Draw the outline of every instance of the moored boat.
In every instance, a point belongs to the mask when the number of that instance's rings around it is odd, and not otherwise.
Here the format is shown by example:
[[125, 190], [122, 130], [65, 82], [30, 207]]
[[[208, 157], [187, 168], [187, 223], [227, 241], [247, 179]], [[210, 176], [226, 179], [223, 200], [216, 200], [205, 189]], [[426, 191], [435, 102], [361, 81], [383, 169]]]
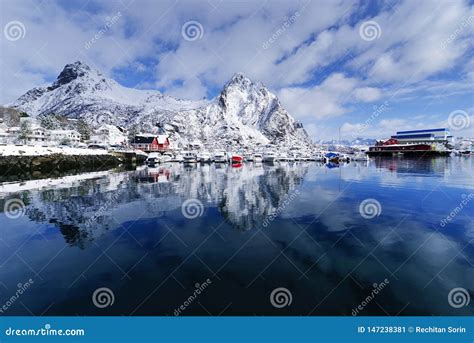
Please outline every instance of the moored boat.
[[197, 158], [196, 153], [195, 153], [191, 151], [185, 151], [183, 155], [183, 162], [188, 163], [195, 163], [197, 162]]
[[231, 160], [233, 164], [239, 164], [243, 163], [243, 157], [242, 155], [237, 153], [233, 153], [231, 157]]
[[227, 155], [225, 151], [216, 151], [214, 154], [212, 159], [214, 163], [224, 163], [228, 162]]
[[208, 163], [212, 162], [211, 154], [210, 153], [206, 151], [203, 151], [199, 153], [198, 158], [199, 162], [202, 163]]
[[255, 153], [253, 156], [253, 161], [258, 163], [263, 161], [263, 155], [259, 153]]
[[271, 151], [266, 151], [263, 155], [263, 162], [270, 162], [272, 163], [277, 161], [277, 156], [275, 152]]

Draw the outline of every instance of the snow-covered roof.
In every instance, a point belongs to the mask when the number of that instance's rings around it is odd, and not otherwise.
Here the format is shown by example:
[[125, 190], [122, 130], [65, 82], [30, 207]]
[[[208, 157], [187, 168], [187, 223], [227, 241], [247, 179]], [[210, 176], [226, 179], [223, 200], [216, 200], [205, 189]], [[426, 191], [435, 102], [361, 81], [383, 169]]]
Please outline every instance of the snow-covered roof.
[[162, 144], [166, 143], [166, 141], [168, 137], [167, 135], [158, 135], [157, 138], [158, 144]]

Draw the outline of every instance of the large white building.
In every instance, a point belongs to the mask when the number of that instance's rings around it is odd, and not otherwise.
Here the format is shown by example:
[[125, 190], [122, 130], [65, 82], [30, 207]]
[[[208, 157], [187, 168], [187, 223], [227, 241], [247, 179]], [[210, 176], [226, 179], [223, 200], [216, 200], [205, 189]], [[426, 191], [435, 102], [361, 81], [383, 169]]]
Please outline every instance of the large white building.
[[395, 136], [391, 136], [392, 139], [396, 139], [399, 143], [403, 144], [414, 143], [424, 143], [428, 144], [437, 143], [452, 143], [453, 137], [450, 133], [448, 129], [444, 128], [438, 128], [436, 129], [417, 130], [403, 131], [398, 131]]

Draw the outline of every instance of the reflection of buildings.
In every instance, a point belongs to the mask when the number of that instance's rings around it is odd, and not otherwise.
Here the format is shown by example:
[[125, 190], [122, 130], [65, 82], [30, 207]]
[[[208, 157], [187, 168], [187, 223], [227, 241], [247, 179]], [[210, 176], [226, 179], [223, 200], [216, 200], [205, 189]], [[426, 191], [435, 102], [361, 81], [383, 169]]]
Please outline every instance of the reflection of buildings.
[[229, 223], [240, 230], [248, 230], [259, 227], [265, 218], [276, 211], [287, 196], [302, 180], [308, 168], [305, 164], [294, 165], [262, 166], [248, 165], [235, 169], [228, 165], [196, 165], [170, 164], [154, 168], [146, 168], [138, 171], [119, 173], [108, 173], [87, 179], [70, 180], [59, 187], [54, 184], [30, 193], [30, 202], [27, 213], [32, 221], [53, 223], [57, 226], [69, 244], [83, 248], [87, 246], [88, 242], [119, 226], [121, 222], [133, 219], [158, 218], [167, 212], [179, 210], [184, 200], [193, 198], [198, 199], [206, 206], [215, 207]]
[[378, 158], [374, 159], [375, 164], [377, 168], [382, 169], [387, 169], [398, 174], [414, 174], [439, 176], [443, 176], [448, 168], [449, 159], [445, 158], [423, 158], [417, 159], [415, 158], [411, 159], [404, 157], [406, 158], [395, 158], [391, 159], [383, 158]]

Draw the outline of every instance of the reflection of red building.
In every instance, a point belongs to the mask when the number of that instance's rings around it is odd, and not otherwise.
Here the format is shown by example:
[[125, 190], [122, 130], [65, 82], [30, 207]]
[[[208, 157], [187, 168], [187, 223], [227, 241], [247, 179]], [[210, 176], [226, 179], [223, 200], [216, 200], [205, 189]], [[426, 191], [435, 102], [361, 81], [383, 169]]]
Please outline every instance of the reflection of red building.
[[164, 168], [161, 168], [157, 171], [155, 171], [149, 172], [150, 177], [152, 178], [153, 182], [164, 183], [169, 182], [171, 174], [171, 173], [168, 169]]
[[164, 135], [136, 135], [130, 144], [135, 148], [147, 152], [164, 152], [170, 149], [170, 142], [168, 136]]

